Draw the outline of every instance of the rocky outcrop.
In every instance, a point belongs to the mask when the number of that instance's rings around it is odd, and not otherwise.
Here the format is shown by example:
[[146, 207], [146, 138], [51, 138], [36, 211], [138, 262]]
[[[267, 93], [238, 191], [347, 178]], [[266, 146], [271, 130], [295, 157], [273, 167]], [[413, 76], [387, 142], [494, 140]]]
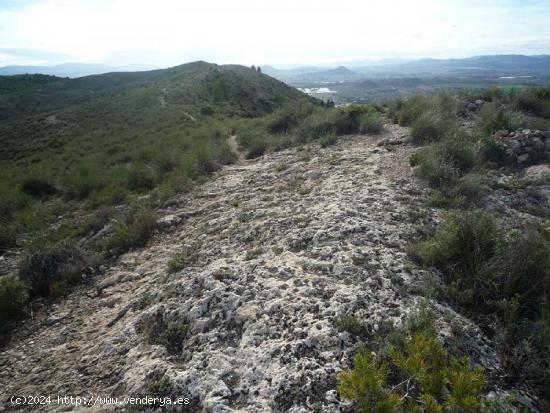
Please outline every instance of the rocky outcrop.
[[493, 138], [497, 145], [504, 151], [511, 162], [523, 166], [532, 164], [546, 160], [550, 160], [550, 131], [545, 131], [526, 129], [510, 132], [502, 130], [495, 133]]

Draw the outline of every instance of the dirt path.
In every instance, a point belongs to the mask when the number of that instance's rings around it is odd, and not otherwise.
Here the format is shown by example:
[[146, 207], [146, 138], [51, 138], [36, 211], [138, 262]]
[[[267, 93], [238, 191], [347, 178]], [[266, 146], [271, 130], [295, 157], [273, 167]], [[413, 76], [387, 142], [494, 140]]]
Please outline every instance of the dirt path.
[[241, 164], [244, 162], [245, 158], [242, 152], [240, 151], [239, 146], [238, 140], [236, 135], [230, 135], [227, 140], [227, 142], [231, 150], [235, 155], [237, 158], [238, 163]]
[[[375, 139], [365, 136], [344, 137], [336, 146], [321, 149], [318, 145], [271, 154], [259, 160], [224, 168], [217, 177], [192, 193], [181, 197], [172, 208], [162, 211], [167, 229], [156, 237], [149, 247], [128, 253], [96, 280], [97, 287], [83, 287], [49, 310], [46, 321], [35, 322], [36, 332], [31, 335], [20, 334], [0, 355], [0, 400], [9, 411], [8, 397], [16, 394], [120, 397], [154, 392], [195, 398], [207, 411], [224, 412], [315, 411], [336, 412], [346, 408], [335, 396], [335, 373], [349, 365], [348, 355], [357, 343], [346, 333], [336, 331], [333, 317], [346, 313], [355, 314], [374, 328], [382, 320], [402, 321], [419, 299], [413, 292], [425, 275], [408, 260], [404, 249], [415, 228], [433, 217], [421, 201], [425, 190], [412, 176], [407, 159], [413, 148], [407, 145], [377, 146]], [[144, 332], [153, 321], [167, 323], [184, 319], [189, 328], [180, 354], [169, 355], [164, 345], [150, 345]], [[187, 267], [168, 275], [168, 261], [178, 252], [187, 251]], [[407, 131], [391, 124], [385, 138], [398, 141]], [[68, 408], [53, 403], [39, 411], [64, 411]], [[97, 406], [90, 411], [112, 411], [113, 407]]]

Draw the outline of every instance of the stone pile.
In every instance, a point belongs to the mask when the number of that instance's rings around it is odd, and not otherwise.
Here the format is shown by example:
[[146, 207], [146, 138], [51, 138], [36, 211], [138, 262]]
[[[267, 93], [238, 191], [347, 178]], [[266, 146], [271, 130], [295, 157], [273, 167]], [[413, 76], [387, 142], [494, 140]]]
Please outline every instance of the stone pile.
[[504, 130], [496, 132], [493, 138], [497, 145], [505, 151], [507, 156], [515, 163], [522, 165], [526, 165], [536, 163], [545, 160], [550, 160], [550, 131], [545, 131], [526, 129], [510, 132]]

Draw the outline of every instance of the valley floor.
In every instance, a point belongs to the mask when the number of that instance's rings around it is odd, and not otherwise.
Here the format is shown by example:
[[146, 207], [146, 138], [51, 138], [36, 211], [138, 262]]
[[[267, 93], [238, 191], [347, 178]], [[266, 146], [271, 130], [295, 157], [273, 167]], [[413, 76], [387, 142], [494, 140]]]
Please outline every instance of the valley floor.
[[[414, 147], [402, 142], [408, 130], [389, 124], [382, 137], [356, 136], [342, 138], [337, 145], [321, 149], [317, 144], [301, 149], [291, 149], [223, 168], [214, 179], [175, 200], [170, 207], [161, 211], [163, 228], [147, 248], [130, 251], [91, 282], [25, 324], [0, 355], [0, 400], [6, 410], [19, 410], [7, 402], [12, 395], [73, 396], [124, 397], [159, 393], [190, 398], [208, 411], [277, 412], [346, 411], [350, 405], [336, 398], [336, 373], [350, 366], [350, 358], [357, 343], [348, 333], [338, 331], [333, 320], [341, 314], [354, 314], [374, 329], [385, 319], [399, 323], [418, 306], [426, 273], [407, 257], [406, 246], [420, 226], [438, 221], [437, 211], [425, 207], [426, 187], [413, 176], [408, 159]], [[164, 345], [155, 345], [153, 330], [160, 325], [179, 325], [189, 326], [181, 349], [171, 356]], [[498, 367], [498, 359], [468, 320], [461, 321], [472, 328], [472, 339], [479, 342], [477, 358], [490, 370]], [[53, 402], [34, 411], [68, 411], [71, 407]], [[169, 274], [168, 263], [180, 252], [182, 268]], [[113, 411], [114, 406], [96, 406], [83, 411]], [[449, 331], [448, 321], [439, 320], [442, 335]], [[381, 138], [396, 144], [376, 145]], [[461, 318], [449, 309], [443, 309], [456, 318]]]

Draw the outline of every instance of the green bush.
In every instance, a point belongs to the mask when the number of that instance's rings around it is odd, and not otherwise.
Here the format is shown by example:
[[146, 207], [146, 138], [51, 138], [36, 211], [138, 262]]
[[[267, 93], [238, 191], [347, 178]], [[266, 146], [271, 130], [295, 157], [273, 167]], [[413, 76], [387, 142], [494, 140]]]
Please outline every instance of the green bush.
[[210, 106], [207, 105], [202, 107], [201, 106], [200, 111], [201, 115], [206, 116], [212, 116], [215, 112], [215, 110]]
[[0, 333], [9, 321], [21, 318], [25, 316], [24, 310], [28, 300], [28, 291], [24, 283], [18, 279], [12, 276], [7, 276], [0, 278]]
[[456, 132], [458, 128], [456, 123], [456, 119], [452, 118], [446, 118], [436, 111], [427, 111], [419, 116], [412, 122], [411, 135], [415, 143], [433, 142], [438, 141]]
[[459, 215], [449, 215], [431, 238], [419, 244], [415, 251], [425, 265], [434, 265], [442, 271], [446, 287], [444, 292], [451, 301], [467, 311], [485, 328], [492, 330], [511, 383], [518, 382], [528, 383], [539, 390], [542, 399], [547, 400], [544, 390], [550, 383], [550, 309], [550, 236], [546, 229], [532, 228], [522, 234], [515, 232], [507, 234], [497, 228], [493, 220], [481, 213], [466, 213]]
[[498, 261], [491, 263], [487, 271], [497, 278], [501, 287], [500, 294], [507, 299], [517, 299], [522, 306], [518, 309], [518, 314], [521, 318], [536, 319], [541, 317], [543, 308], [550, 308], [550, 240], [547, 234], [538, 229], [529, 229], [526, 233], [515, 237], [507, 243], [499, 257]]
[[323, 148], [334, 145], [337, 143], [338, 139], [336, 135], [334, 134], [329, 134], [322, 136], [319, 140], [320, 146]]
[[16, 245], [17, 239], [17, 230], [15, 222], [4, 222], [0, 221], [0, 251], [6, 250]]
[[367, 338], [368, 332], [365, 325], [355, 316], [351, 314], [343, 315], [338, 317], [334, 320], [334, 324], [336, 328], [340, 331], [345, 331], [355, 337], [362, 338]]
[[514, 101], [515, 107], [519, 110], [535, 116], [550, 119], [550, 88], [527, 88], [514, 95]]
[[72, 246], [62, 244], [52, 247], [41, 247], [25, 255], [20, 264], [19, 269], [19, 277], [27, 286], [32, 296], [40, 295], [44, 296], [61, 294], [66, 292], [69, 286], [78, 283], [81, 279], [81, 270], [86, 264], [87, 258], [81, 250]]
[[[374, 107], [363, 105], [353, 105], [345, 108], [324, 108], [316, 110], [303, 120], [296, 133], [300, 137], [302, 142], [333, 134], [338, 136], [355, 133], [359, 132], [361, 124], [361, 117], [370, 113], [375, 113]], [[374, 125], [376, 118], [376, 114], [371, 114], [371, 124]]]
[[521, 113], [512, 111], [503, 106], [501, 103], [495, 102], [484, 104], [480, 112], [480, 117], [478, 123], [478, 127], [485, 135], [490, 135], [500, 130], [514, 131], [527, 125], [524, 117]]
[[287, 106], [274, 113], [271, 120], [268, 121], [267, 126], [268, 132], [273, 134], [282, 133], [287, 133], [299, 125], [301, 121], [313, 112], [315, 108], [311, 103], [305, 100], [302, 100], [292, 105]]
[[399, 119], [400, 113], [403, 108], [404, 103], [402, 99], [399, 98], [394, 100], [387, 103], [388, 113], [388, 118], [395, 124], [399, 123]]
[[86, 206], [93, 209], [100, 208], [105, 206], [118, 205], [125, 203], [129, 199], [130, 195], [126, 188], [121, 185], [112, 184], [104, 188], [91, 194], [86, 201]]
[[451, 187], [446, 191], [451, 201], [451, 205], [455, 207], [466, 208], [477, 206], [487, 192], [488, 187], [485, 182], [486, 180], [481, 174], [471, 173], [460, 178], [453, 187]]
[[113, 228], [113, 233], [107, 242], [107, 248], [115, 250], [124, 251], [134, 247], [145, 246], [152, 235], [156, 224], [156, 215], [149, 209], [142, 207], [136, 207], [134, 206], [117, 218], [114, 223]]
[[126, 186], [131, 191], [139, 192], [143, 192], [148, 191], [155, 187], [158, 179], [155, 173], [151, 168], [141, 167], [134, 167], [128, 172]]
[[411, 154], [410, 162], [411, 166], [418, 167], [417, 172], [423, 179], [427, 180], [430, 186], [437, 188], [447, 185], [451, 185], [458, 179], [460, 172], [456, 166], [451, 162], [439, 148], [432, 146], [417, 150], [412, 156]]
[[378, 112], [373, 110], [368, 112], [361, 115], [359, 119], [359, 132], [366, 134], [368, 133], [373, 134], [379, 134], [383, 129], [383, 120], [381, 116]]
[[510, 163], [511, 161], [510, 157], [506, 153], [504, 149], [496, 143], [494, 139], [490, 136], [486, 136], [480, 140], [480, 156], [482, 160], [489, 162], [493, 162], [497, 164], [497, 166], [502, 166]]
[[434, 106], [429, 100], [430, 98], [426, 96], [420, 95], [415, 95], [411, 97], [404, 101], [399, 101], [395, 109], [397, 112], [397, 117], [399, 125], [404, 126], [411, 126], [413, 122], [417, 119], [424, 113]]
[[388, 373], [388, 365], [381, 363], [377, 363], [369, 353], [365, 352], [356, 355], [354, 359], [354, 369], [342, 372], [338, 377], [338, 384], [337, 389], [341, 396], [354, 402], [359, 413], [369, 413], [373, 412], [384, 413], [394, 413], [402, 404], [400, 395], [391, 391], [385, 385], [386, 380]]
[[407, 338], [401, 347], [392, 349], [387, 360], [377, 360], [366, 351], [359, 352], [354, 359], [354, 369], [342, 372], [338, 377], [338, 390], [342, 397], [352, 400], [355, 404], [357, 411], [367, 413], [374, 412], [387, 413], [420, 411], [431, 412], [455, 412], [459, 413], [488, 411], [487, 405], [482, 398], [482, 393], [486, 385], [484, 370], [480, 368], [471, 369], [469, 359], [459, 359], [449, 356], [435, 337], [424, 333], [416, 333]]
[[419, 244], [417, 250], [418, 255], [424, 264], [434, 266], [451, 274], [459, 274], [469, 277], [473, 276], [486, 266], [489, 260], [495, 255], [499, 242], [500, 234], [494, 221], [487, 215], [476, 213], [464, 213], [462, 214], [449, 214], [440, 225], [432, 238]]
[[187, 264], [187, 256], [183, 254], [177, 254], [169, 260], [168, 265], [168, 272], [169, 274], [174, 273], [184, 268]]
[[179, 316], [169, 317], [158, 310], [156, 313], [149, 315], [138, 324], [138, 330], [146, 336], [148, 343], [158, 345], [164, 346], [169, 354], [174, 355], [181, 353], [184, 341], [188, 332], [188, 322], [182, 317]]
[[306, 142], [334, 132], [334, 128], [336, 109], [319, 109], [314, 112], [302, 122], [296, 133], [300, 137], [302, 142]]
[[245, 155], [246, 159], [253, 159], [259, 157], [263, 155], [268, 151], [273, 140], [268, 134], [260, 130], [253, 128], [246, 129], [242, 129], [237, 132], [238, 139], [240, 144], [246, 151]]
[[56, 194], [58, 192], [55, 186], [49, 182], [39, 178], [29, 178], [24, 181], [21, 186], [21, 191], [26, 194], [39, 199], [44, 199]]
[[454, 185], [458, 178], [472, 169], [476, 162], [476, 156], [472, 144], [467, 138], [460, 134], [457, 134], [438, 143], [418, 150], [411, 156], [410, 160], [411, 166], [418, 167], [418, 172], [421, 177], [427, 180], [430, 185], [435, 188]]

